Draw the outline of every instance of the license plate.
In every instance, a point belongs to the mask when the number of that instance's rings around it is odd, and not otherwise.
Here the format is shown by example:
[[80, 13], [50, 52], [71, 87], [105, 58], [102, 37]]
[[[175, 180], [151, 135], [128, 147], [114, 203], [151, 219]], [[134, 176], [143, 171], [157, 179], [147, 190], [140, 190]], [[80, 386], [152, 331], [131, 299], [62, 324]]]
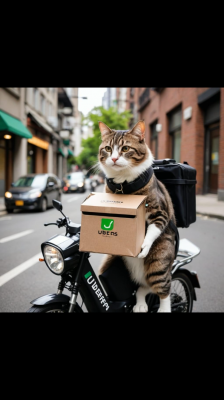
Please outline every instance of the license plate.
[[24, 201], [18, 200], [19, 201], [15, 201], [15, 205], [18, 206], [23, 206], [24, 205]]
[[71, 190], [76, 190], [77, 189], [74, 185], [73, 187], [72, 185]]

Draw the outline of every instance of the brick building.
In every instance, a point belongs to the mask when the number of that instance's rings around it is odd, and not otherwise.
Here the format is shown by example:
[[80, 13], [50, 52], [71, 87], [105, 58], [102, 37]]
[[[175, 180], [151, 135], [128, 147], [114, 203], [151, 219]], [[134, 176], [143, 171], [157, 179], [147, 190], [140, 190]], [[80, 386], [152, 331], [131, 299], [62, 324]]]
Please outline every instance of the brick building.
[[217, 194], [219, 200], [224, 201], [224, 88], [194, 88], [186, 87], [184, 88], [127, 88], [127, 97], [126, 108], [133, 109], [137, 108], [137, 112], [130, 123], [130, 127], [134, 125], [139, 118], [145, 120], [146, 128], [146, 141], [153, 153], [155, 159], [174, 158], [178, 162], [186, 161], [197, 170], [197, 177], [196, 194], [205, 194], [210, 193]]

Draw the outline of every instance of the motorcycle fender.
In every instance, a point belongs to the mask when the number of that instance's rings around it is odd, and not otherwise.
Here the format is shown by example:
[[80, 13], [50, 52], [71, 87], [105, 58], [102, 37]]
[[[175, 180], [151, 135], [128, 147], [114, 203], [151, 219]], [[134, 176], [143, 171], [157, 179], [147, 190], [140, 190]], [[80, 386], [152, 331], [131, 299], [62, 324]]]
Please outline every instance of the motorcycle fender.
[[62, 294], [58, 294], [54, 293], [55, 294], [48, 294], [37, 298], [31, 301], [31, 304], [38, 305], [47, 305], [53, 303], [69, 303], [70, 297], [66, 295]]
[[[197, 274], [195, 271], [190, 271], [182, 267], [181, 267], [177, 270], [180, 271], [186, 274], [191, 281], [194, 288], [200, 288], [200, 285]], [[197, 300], [196, 293], [194, 289], [194, 300]]]

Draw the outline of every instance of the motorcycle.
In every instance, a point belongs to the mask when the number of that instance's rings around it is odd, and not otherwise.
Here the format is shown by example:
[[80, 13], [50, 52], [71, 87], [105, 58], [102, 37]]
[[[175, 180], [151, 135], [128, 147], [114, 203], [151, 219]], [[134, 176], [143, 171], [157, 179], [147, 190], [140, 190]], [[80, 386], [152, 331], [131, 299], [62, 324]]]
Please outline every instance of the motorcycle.
[[[81, 224], [73, 223], [62, 211], [63, 209], [61, 201], [53, 200], [53, 205], [64, 217], [57, 219], [56, 223], [47, 223], [43, 226], [56, 225], [58, 228], [65, 227], [65, 234], [61, 234], [55, 235], [41, 244], [41, 249], [43, 256], [39, 261], [44, 261], [51, 272], [61, 277], [56, 293], [46, 294], [31, 301], [32, 306], [27, 310], [28, 314], [32, 312], [43, 313], [80, 313], [85, 312], [82, 307], [85, 305], [87, 312], [111, 312], [128, 313], [133, 312], [133, 308], [136, 303], [136, 293], [138, 286], [130, 278], [128, 271], [123, 263], [122, 258], [118, 256], [115, 261], [103, 274], [97, 277], [89, 261], [90, 253], [79, 251], [79, 245]], [[171, 312], [178, 312], [185, 313], [192, 312], [193, 306], [193, 302], [197, 300], [195, 288], [200, 288], [199, 280], [196, 272], [189, 270], [183, 267], [189, 264], [200, 252], [199, 248], [186, 239], [181, 239], [177, 255], [172, 267], [171, 298]], [[146, 296], [146, 300], [148, 307], [148, 313], [154, 313], [158, 311], [159, 305], [159, 297], [151, 293]], [[70, 297], [62, 292], [66, 289], [71, 292]], [[80, 294], [82, 301], [82, 306], [78, 303], [77, 298]]]

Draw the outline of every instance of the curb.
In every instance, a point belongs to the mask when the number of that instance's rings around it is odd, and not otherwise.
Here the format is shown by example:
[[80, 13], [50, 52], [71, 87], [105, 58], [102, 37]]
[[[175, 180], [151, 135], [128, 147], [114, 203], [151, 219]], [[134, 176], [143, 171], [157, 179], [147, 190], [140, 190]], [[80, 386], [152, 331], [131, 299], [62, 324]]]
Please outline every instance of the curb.
[[196, 212], [196, 216], [206, 216], [210, 218], [215, 218], [219, 219], [224, 220], [224, 216], [220, 215], [212, 214], [208, 213]]

